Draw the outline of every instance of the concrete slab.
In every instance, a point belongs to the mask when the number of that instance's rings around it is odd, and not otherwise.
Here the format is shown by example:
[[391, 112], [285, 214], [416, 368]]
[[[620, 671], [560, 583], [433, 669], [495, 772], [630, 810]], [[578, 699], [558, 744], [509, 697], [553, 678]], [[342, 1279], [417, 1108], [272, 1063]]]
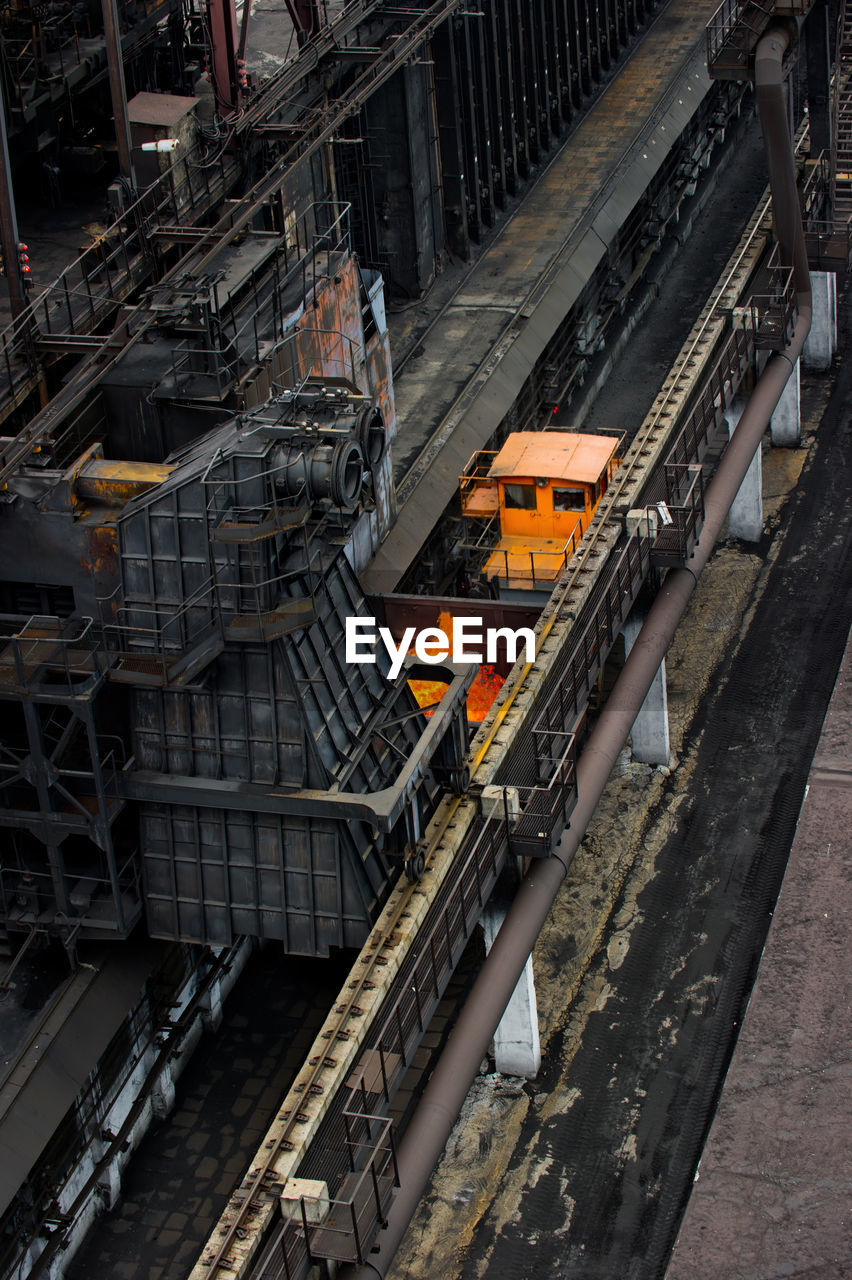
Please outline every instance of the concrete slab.
[[852, 822], [852, 644], [850, 640], [813, 764], [783, 885], [742, 1030], [667, 1273], [667, 1280], [707, 1280], [804, 1275], [826, 1280], [852, 1275], [852, 1166], [849, 1159], [850, 1101], [852, 1094], [852, 968], [849, 963], [852, 899], [848, 835]]

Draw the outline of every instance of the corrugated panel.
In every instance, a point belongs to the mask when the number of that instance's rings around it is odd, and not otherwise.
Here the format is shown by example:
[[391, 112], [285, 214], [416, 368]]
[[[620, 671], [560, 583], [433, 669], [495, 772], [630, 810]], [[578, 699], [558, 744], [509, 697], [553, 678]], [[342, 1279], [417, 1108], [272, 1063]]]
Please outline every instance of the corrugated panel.
[[353, 834], [343, 824], [328, 820], [227, 813], [174, 807], [166, 813], [142, 806], [145, 889], [151, 933], [222, 944], [240, 933], [280, 940], [291, 954], [327, 955], [332, 946], [357, 946], [369, 932], [377, 891], [385, 886], [386, 870], [375, 854], [358, 851]]

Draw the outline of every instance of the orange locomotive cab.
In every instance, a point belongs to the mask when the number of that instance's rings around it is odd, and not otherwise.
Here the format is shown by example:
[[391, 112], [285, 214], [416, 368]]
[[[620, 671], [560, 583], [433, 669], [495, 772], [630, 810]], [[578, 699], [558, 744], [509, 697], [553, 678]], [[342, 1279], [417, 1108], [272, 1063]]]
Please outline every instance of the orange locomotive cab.
[[475, 454], [461, 479], [462, 510], [466, 516], [479, 518], [498, 517], [500, 537], [483, 570], [486, 577], [498, 585], [501, 598], [510, 598], [518, 593], [528, 600], [530, 591], [546, 597], [579, 543], [618, 464], [618, 436], [555, 432], [513, 432], [497, 454]]

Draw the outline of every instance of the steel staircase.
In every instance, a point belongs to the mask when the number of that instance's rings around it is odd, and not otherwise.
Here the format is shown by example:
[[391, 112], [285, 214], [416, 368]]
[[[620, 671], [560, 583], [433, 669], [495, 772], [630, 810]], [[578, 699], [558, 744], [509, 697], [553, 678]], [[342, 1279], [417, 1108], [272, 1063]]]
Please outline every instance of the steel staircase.
[[845, 225], [852, 214], [852, 14], [846, 0], [841, 0], [838, 17], [837, 47], [833, 96], [833, 114], [834, 124], [831, 172], [831, 204], [834, 224]]

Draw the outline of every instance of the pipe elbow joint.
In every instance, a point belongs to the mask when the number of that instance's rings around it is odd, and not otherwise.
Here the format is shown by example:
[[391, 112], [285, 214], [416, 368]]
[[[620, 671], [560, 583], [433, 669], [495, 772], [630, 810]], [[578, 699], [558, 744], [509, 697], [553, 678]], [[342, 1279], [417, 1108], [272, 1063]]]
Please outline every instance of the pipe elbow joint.
[[779, 86], [784, 82], [783, 60], [785, 55], [795, 42], [798, 34], [798, 29], [794, 20], [786, 21], [779, 19], [774, 21], [767, 31], [758, 42], [755, 52], [755, 88]]

